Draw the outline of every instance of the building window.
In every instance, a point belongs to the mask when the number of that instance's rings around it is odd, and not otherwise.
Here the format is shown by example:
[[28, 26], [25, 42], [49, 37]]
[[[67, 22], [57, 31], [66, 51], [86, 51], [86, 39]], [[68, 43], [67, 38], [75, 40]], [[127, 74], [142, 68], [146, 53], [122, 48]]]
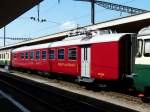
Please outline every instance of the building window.
[[144, 52], [144, 56], [146, 57], [150, 57], [150, 40], [148, 38], [146, 41], [145, 39]]
[[44, 61], [47, 57], [47, 55], [46, 51], [42, 51], [42, 58]]
[[49, 50], [49, 59], [55, 59], [55, 51], [53, 50]]
[[25, 58], [28, 59], [28, 52], [25, 53]]
[[70, 48], [68, 51], [68, 56], [69, 60], [76, 60], [77, 58], [77, 53], [76, 48]]
[[34, 52], [33, 50], [30, 54], [30, 59], [34, 59]]
[[64, 49], [58, 49], [58, 59], [64, 59]]
[[138, 45], [136, 57], [141, 57], [142, 55], [143, 42], [141, 39], [137, 41], [137, 47]]
[[36, 60], [39, 60], [40, 58], [40, 51], [36, 51]]
[[24, 59], [24, 53], [21, 53], [21, 59]]

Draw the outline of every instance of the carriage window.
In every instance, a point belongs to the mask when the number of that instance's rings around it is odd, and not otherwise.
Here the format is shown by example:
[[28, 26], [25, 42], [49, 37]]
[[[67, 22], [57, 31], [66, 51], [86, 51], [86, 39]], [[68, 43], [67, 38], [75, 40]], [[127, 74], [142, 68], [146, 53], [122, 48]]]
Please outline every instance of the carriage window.
[[21, 53], [21, 59], [24, 59], [24, 53]]
[[34, 59], [34, 53], [33, 50], [30, 54], [30, 59]]
[[47, 54], [46, 51], [42, 51], [42, 58], [43, 60], [47, 58], [46, 55]]
[[28, 52], [25, 53], [25, 58], [28, 59]]
[[40, 58], [40, 51], [36, 51], [36, 59], [39, 60]]
[[136, 57], [141, 57], [142, 55], [143, 42], [142, 40], [138, 40], [137, 43], [138, 47]]
[[55, 59], [55, 54], [54, 50], [49, 50], [49, 59]]
[[68, 50], [68, 56], [69, 60], [76, 60], [77, 55], [76, 52], [76, 48], [72, 48]]
[[58, 59], [64, 59], [64, 49], [58, 49]]
[[150, 57], [150, 40], [145, 40], [144, 53], [145, 58], [146, 57]]

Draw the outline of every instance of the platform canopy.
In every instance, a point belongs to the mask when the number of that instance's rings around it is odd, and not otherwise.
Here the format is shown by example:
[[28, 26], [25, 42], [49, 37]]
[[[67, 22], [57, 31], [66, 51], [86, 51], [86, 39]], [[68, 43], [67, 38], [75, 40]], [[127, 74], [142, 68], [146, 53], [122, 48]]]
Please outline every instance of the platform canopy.
[[147, 13], [143, 13], [135, 15], [130, 15], [126, 17], [123, 17], [112, 20], [102, 22], [92, 25], [90, 25], [78, 28], [79, 29], [74, 29], [66, 31], [60, 32], [54, 34], [48, 35], [45, 36], [32, 39], [33, 40], [19, 42], [15, 44], [10, 45], [0, 48], [0, 50], [2, 49], [17, 48], [17, 47], [30, 45], [39, 44], [55, 41], [58, 41], [63, 39], [69, 36], [68, 35], [68, 34], [78, 30], [79, 31], [80, 29], [95, 30], [99, 29], [100, 30], [106, 29], [110, 29], [117, 32], [122, 33], [138, 33], [139, 31], [140, 30], [145, 27], [150, 26], [150, 12], [145, 12]]
[[33, 7], [38, 4], [42, 1], [44, 0], [0, 0], [0, 28], [4, 27], [6, 25], [15, 19], [19, 16], [21, 15]]

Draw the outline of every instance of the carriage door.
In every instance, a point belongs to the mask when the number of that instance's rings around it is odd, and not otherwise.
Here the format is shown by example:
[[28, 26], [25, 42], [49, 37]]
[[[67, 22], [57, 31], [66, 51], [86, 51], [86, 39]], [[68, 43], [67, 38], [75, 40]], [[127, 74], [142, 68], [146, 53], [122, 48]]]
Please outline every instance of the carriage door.
[[81, 49], [81, 77], [90, 77], [90, 61], [91, 51], [90, 46], [83, 46]]

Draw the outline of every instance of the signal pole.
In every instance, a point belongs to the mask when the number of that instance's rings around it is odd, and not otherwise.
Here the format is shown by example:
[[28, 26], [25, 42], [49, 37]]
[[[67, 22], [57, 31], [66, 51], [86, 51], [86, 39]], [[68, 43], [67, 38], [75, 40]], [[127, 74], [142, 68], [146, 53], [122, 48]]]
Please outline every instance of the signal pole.
[[6, 28], [5, 27], [7, 26], [4, 26], [4, 48], [6, 44]]
[[37, 19], [39, 23], [40, 17], [39, 19], [40, 15], [39, 16], [40, 12], [40, 4], [38, 4], [37, 7], [37, 14], [38, 16]]
[[95, 24], [95, 0], [91, 0], [91, 23], [94, 24]]
[[95, 24], [95, 4], [96, 0], [73, 0], [76, 1], [80, 1], [87, 2], [91, 2], [91, 23], [92, 25]]

